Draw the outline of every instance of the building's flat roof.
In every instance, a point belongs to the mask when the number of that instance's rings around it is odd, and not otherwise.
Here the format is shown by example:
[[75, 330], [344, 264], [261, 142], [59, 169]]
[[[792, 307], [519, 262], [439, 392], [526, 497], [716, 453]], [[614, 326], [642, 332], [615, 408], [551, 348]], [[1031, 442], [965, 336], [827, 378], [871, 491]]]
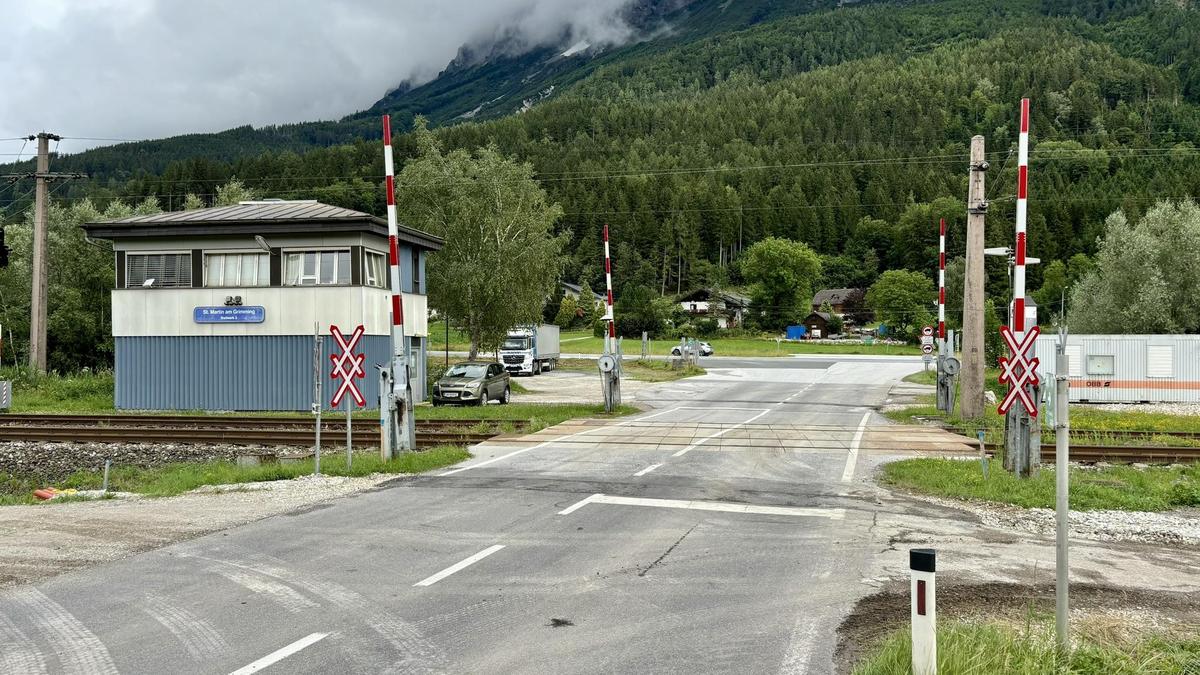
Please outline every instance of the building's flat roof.
[[[299, 234], [335, 231], [367, 231], [386, 238], [388, 233], [386, 220], [366, 213], [309, 200], [283, 201], [266, 200], [244, 202], [234, 205], [184, 211], [176, 211], [82, 224], [83, 229], [93, 238], [106, 239], [188, 236], [213, 236], [268, 234]], [[441, 238], [403, 225], [398, 225], [398, 237], [401, 241], [434, 250], [440, 249], [445, 242]]]

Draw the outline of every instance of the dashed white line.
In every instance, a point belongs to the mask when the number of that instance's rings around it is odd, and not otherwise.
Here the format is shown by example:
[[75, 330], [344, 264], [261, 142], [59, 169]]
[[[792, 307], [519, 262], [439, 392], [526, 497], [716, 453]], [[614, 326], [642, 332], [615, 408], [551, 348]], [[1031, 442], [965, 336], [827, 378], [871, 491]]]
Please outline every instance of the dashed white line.
[[720, 512], [809, 517], [822, 517], [834, 520], [844, 519], [844, 509], [837, 508], [768, 506], [723, 502], [630, 497], [596, 494], [588, 497], [559, 512], [559, 515], [567, 515], [588, 504], [606, 504], [698, 510]]
[[460, 472], [485, 466], [534, 450], [539, 449], [558, 442], [604, 429], [623, 426], [674, 412], [680, 408], [671, 408], [653, 414], [641, 416], [613, 425], [600, 426], [574, 433], [565, 435], [525, 448], [517, 450], [502, 456], [443, 472], [438, 476], [449, 476]]
[[863, 416], [858, 426], [855, 434], [851, 442], [848, 455], [842, 477], [842, 482], [850, 482], [853, 478], [862, 439], [866, 425], [871, 413], [869, 410]]
[[493, 545], [425, 579], [414, 584], [414, 587], [425, 587], [430, 586], [447, 577], [491, 555], [504, 548], [504, 545]]
[[258, 672], [279, 661], [290, 656], [327, 637], [329, 633], [313, 633], [273, 652], [231, 673], [230, 675], [248, 675]]
[[762, 410], [759, 414], [747, 420], [721, 430], [683, 448], [672, 455], [674, 457], [678, 457], [703, 444], [708, 441], [721, 436], [747, 424], [749, 424], [772, 411], [769, 409], [748, 409], [751, 410]]
[[656, 463], [658, 464], [653, 464], [633, 474], [634, 477], [640, 477], [645, 475], [649, 473], [662, 466], [662, 463]]

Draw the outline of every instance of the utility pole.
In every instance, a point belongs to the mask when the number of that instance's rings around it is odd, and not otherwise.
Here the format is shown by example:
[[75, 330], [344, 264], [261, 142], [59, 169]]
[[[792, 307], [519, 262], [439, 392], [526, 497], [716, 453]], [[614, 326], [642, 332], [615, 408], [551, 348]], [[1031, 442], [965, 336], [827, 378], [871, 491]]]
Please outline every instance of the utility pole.
[[988, 205], [985, 196], [984, 175], [989, 166], [985, 160], [985, 144], [983, 136], [973, 136], [971, 144], [964, 291], [964, 311], [962, 329], [962, 365], [960, 414], [963, 419], [976, 419], [983, 415], [984, 367], [984, 244], [985, 217]]
[[39, 372], [45, 372], [47, 367], [48, 231], [48, 185], [51, 181], [74, 178], [86, 178], [86, 174], [70, 173], [50, 173], [49, 168], [49, 140], [60, 141], [61, 137], [48, 131], [26, 137], [29, 141], [36, 140], [38, 150], [35, 173], [1, 176], [14, 180], [31, 177], [36, 180], [33, 240], [29, 364]]

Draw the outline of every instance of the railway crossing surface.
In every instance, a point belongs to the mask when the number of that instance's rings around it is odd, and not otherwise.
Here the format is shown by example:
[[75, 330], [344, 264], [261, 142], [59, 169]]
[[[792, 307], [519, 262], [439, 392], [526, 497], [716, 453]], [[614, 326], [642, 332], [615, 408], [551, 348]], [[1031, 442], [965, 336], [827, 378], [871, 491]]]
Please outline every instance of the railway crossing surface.
[[881, 523], [909, 508], [883, 502], [878, 489], [863, 479], [881, 457], [914, 452], [961, 454], [972, 450], [951, 433], [895, 428], [875, 412], [901, 377], [922, 368], [919, 358], [841, 360], [833, 358], [724, 359], [709, 365], [709, 375], [655, 387], [639, 397], [653, 409], [617, 421], [575, 423], [478, 446], [471, 461], [435, 474], [392, 481], [381, 489], [0, 593], [0, 656], [33, 672], [141, 673], [178, 672], [711, 672], [832, 672], [838, 625], [857, 600], [872, 591], [880, 559], [900, 556]]

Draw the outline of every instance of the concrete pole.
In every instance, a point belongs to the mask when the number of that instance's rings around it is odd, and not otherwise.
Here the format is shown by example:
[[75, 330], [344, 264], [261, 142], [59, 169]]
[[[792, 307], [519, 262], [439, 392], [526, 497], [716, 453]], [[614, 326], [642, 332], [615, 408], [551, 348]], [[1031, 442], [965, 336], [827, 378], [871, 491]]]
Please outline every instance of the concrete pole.
[[1069, 568], [1068, 563], [1069, 487], [1069, 359], [1065, 350], [1065, 333], [1059, 340], [1056, 356], [1055, 378], [1056, 384], [1055, 418], [1056, 444], [1056, 633], [1059, 650], [1064, 654], [1070, 650], [1069, 625]]
[[986, 208], [984, 174], [986, 170], [984, 136], [972, 137], [968, 205], [964, 293], [961, 388], [960, 414], [965, 419], [976, 419], [983, 415], [984, 370], [984, 317], [983, 313], [984, 297], [984, 231]]
[[30, 366], [39, 372], [45, 372], [47, 368], [47, 312], [48, 280], [48, 206], [49, 140], [54, 136], [40, 132], [37, 136], [38, 151], [36, 171], [35, 205], [34, 216], [30, 342]]

